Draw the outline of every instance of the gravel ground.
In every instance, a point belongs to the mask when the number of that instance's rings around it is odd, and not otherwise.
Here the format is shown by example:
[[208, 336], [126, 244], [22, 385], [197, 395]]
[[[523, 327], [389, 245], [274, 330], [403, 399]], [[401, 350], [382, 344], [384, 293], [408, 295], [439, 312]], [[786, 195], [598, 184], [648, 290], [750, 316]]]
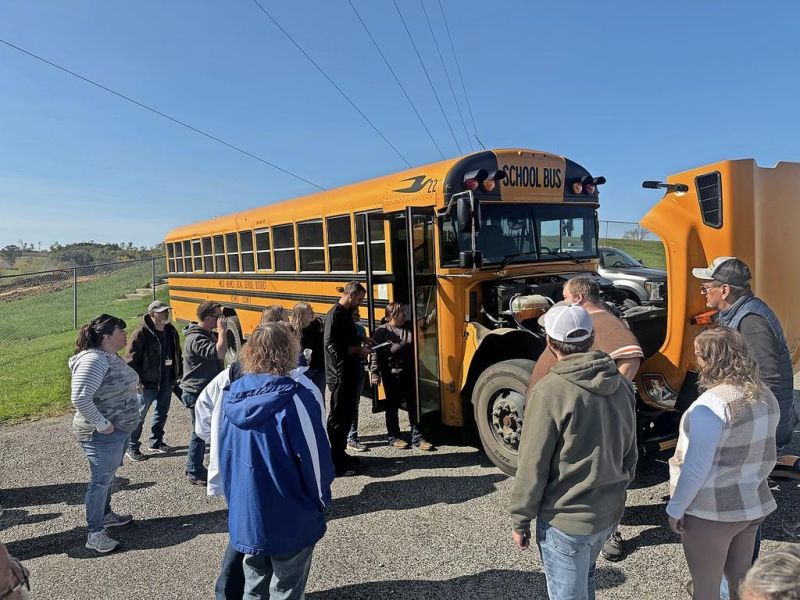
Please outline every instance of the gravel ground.
[[[359, 476], [335, 481], [327, 535], [317, 546], [307, 589], [310, 600], [364, 600], [392, 598], [435, 600], [546, 598], [545, 583], [536, 551], [518, 552], [511, 543], [507, 506], [511, 482], [478, 451], [467, 447], [446, 446], [431, 454], [390, 449], [382, 443], [382, 417], [371, 415], [363, 402], [361, 416], [361, 437], [372, 449], [362, 455], [363, 469]], [[68, 416], [0, 428], [0, 504], [6, 509], [0, 518], [0, 538], [31, 570], [33, 598], [46, 599], [210, 598], [227, 537], [225, 505], [181, 478], [190, 423], [185, 409], [175, 401], [167, 428], [167, 441], [181, 448], [172, 455], [153, 455], [143, 463], [127, 462], [120, 468], [112, 504], [117, 512], [135, 514], [136, 521], [113, 532], [122, 543], [121, 550], [101, 557], [86, 549], [83, 499], [88, 470], [83, 455], [71, 436]], [[677, 537], [667, 528], [664, 510], [668, 489], [666, 464], [659, 461], [643, 464], [630, 492], [622, 528], [628, 556], [622, 563], [598, 562], [598, 598], [683, 598], [682, 585], [688, 573]], [[782, 481], [773, 486], [780, 507], [765, 523], [763, 551], [769, 551], [788, 541], [797, 541], [800, 481]], [[793, 452], [799, 453], [797, 435]]]

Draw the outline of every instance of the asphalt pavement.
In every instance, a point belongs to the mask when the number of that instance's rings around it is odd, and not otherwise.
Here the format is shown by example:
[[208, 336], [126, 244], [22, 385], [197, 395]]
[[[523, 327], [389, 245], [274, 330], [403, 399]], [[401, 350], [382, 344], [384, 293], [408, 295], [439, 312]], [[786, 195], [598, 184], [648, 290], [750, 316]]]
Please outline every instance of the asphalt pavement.
[[[386, 447], [382, 415], [370, 415], [366, 401], [361, 410], [361, 438], [372, 450], [360, 455], [364, 466], [359, 476], [335, 480], [326, 536], [316, 547], [307, 590], [309, 600], [425, 600], [546, 598], [545, 581], [536, 549], [520, 552], [512, 545], [507, 505], [512, 482], [473, 447], [444, 446], [432, 454]], [[112, 504], [117, 512], [135, 514], [136, 521], [112, 532], [121, 542], [120, 550], [102, 557], [84, 547], [86, 533], [83, 500], [88, 474], [86, 460], [71, 435], [69, 415], [0, 428], [0, 504], [5, 509], [0, 519], [0, 540], [30, 568], [33, 599], [61, 600], [157, 598], [161, 600], [213, 598], [213, 586], [227, 540], [225, 501], [207, 497], [204, 488], [191, 485], [182, 478], [189, 427], [189, 413], [176, 400], [170, 413], [166, 441], [179, 449], [170, 455], [152, 455], [141, 464], [126, 461], [118, 472]], [[662, 461], [644, 462], [631, 489], [622, 526], [627, 556], [623, 562], [598, 561], [597, 578], [598, 598], [683, 598], [688, 571], [677, 536], [668, 529], [664, 509], [668, 492], [666, 464]], [[765, 523], [762, 551], [767, 552], [787, 542], [797, 542], [800, 499], [800, 481], [781, 481], [773, 486], [779, 509]], [[800, 454], [800, 435], [796, 435], [793, 451]]]

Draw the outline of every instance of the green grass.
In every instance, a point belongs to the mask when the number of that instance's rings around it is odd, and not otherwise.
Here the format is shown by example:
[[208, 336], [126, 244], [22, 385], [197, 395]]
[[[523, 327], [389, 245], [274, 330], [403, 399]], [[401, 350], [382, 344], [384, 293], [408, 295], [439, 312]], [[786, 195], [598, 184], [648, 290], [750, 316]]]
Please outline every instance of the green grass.
[[[0, 322], [0, 340], [7, 341], [33, 339], [73, 329], [73, 291], [71, 285], [64, 289], [3, 303], [3, 318]], [[78, 282], [78, 324], [86, 323], [95, 316], [105, 312], [129, 320], [144, 313], [152, 297], [127, 300], [119, 300], [125, 294], [146, 286], [152, 279], [152, 267], [150, 262], [142, 262], [108, 275], [97, 275], [94, 279]], [[158, 273], [157, 278], [164, 275]]]
[[[0, 322], [0, 423], [62, 413], [70, 408], [70, 378], [67, 361], [74, 351], [76, 332], [73, 327], [72, 288], [3, 303], [4, 317]], [[129, 333], [135, 328], [152, 298], [118, 300], [123, 294], [145, 286], [152, 279], [151, 264], [147, 262], [92, 280], [78, 283], [79, 324], [85, 323], [98, 314], [105, 312], [121, 317], [127, 322]], [[156, 298], [167, 301], [167, 290], [159, 290]]]
[[599, 245], [617, 248], [627, 253], [637, 259], [642, 260], [647, 267], [659, 269], [666, 269], [666, 263], [663, 245], [661, 241], [641, 240], [609, 239], [600, 238]]

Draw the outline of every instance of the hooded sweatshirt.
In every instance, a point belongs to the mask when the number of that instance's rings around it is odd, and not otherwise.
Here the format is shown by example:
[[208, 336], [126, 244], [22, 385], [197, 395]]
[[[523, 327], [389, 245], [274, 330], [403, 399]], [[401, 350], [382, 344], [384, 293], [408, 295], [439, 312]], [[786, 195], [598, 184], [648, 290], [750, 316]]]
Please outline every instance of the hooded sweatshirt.
[[290, 554], [313, 545], [326, 533], [324, 509], [331, 501], [330, 487], [334, 473], [320, 406], [310, 391], [292, 378], [261, 374], [246, 374], [232, 383], [223, 400], [219, 437], [219, 469], [229, 510], [228, 514], [230, 542], [234, 549], [245, 554], [262, 555]]
[[614, 360], [601, 351], [570, 355], [560, 360], [529, 394], [525, 411], [519, 453], [519, 462], [510, 502], [513, 531], [529, 534], [530, 521], [538, 517], [568, 535], [592, 535], [618, 522], [624, 509], [627, 486], [634, 476], [637, 457], [634, 387], [618, 371]]
[[223, 370], [223, 362], [219, 359], [217, 354], [215, 334], [192, 322], [184, 328], [183, 332], [185, 337], [183, 359], [183, 377], [180, 383], [180, 388], [187, 393], [197, 395]]

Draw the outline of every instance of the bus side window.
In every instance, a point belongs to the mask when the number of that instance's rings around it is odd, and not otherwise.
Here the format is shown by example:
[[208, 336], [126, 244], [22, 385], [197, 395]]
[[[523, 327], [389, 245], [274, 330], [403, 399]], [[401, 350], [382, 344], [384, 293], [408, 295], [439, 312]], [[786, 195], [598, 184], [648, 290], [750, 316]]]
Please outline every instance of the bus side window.
[[273, 233], [275, 264], [276, 271], [296, 271], [294, 229], [292, 224], [273, 227]]
[[189, 240], [184, 240], [182, 243], [184, 262], [183, 272], [192, 272], [192, 263], [191, 244]]
[[241, 266], [243, 272], [254, 272], [255, 268], [253, 246], [253, 239], [252, 230], [248, 230], [239, 233], [241, 256]]
[[328, 242], [329, 270], [335, 272], [353, 272], [352, 241], [350, 219], [349, 215], [341, 216], [331, 217], [326, 219]]
[[167, 258], [168, 272], [173, 273], [177, 272], [175, 264], [175, 252], [173, 243], [167, 243], [166, 246], [167, 254]]
[[[370, 257], [373, 272], [386, 272], [386, 248], [384, 222], [383, 220], [370, 220], [370, 232], [371, 244]], [[364, 229], [364, 219], [361, 215], [357, 215], [356, 228], [357, 252], [358, 268], [359, 272], [365, 272], [366, 267], [364, 251], [365, 240]]]
[[270, 235], [269, 229], [261, 229], [255, 231], [256, 250], [257, 266], [258, 270], [272, 270], [272, 265]]
[[213, 238], [213, 244], [216, 272], [223, 273], [227, 271], [226, 264], [224, 243], [222, 235], [215, 235]]
[[204, 265], [204, 270], [207, 272], [214, 272], [214, 264], [212, 246], [210, 237], [205, 237], [201, 239], [202, 245], [202, 249]]
[[225, 234], [226, 250], [228, 261], [229, 272], [236, 272], [240, 271], [239, 253], [238, 244], [238, 235], [235, 233]]
[[299, 256], [300, 264], [300, 271], [311, 272], [318, 272], [325, 271], [325, 267], [322, 220], [308, 221], [297, 223]]
[[203, 261], [201, 249], [201, 244], [200, 239], [193, 239], [191, 241], [193, 260], [193, 265], [192, 269], [194, 272], [203, 271]]

